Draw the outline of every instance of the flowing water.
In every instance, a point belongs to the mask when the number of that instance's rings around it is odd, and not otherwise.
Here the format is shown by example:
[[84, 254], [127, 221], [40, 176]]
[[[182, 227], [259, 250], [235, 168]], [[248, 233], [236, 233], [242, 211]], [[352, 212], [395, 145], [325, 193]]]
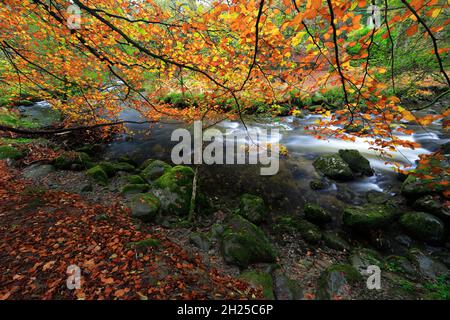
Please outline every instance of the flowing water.
[[[340, 209], [349, 204], [363, 204], [367, 192], [372, 190], [396, 193], [400, 184], [392, 165], [385, 165], [386, 160], [379, 157], [376, 152], [370, 149], [370, 139], [356, 138], [355, 142], [335, 139], [319, 140], [307, 133], [304, 127], [312, 124], [320, 117], [314, 114], [301, 119], [289, 117], [272, 119], [250, 118], [246, 120], [247, 129], [239, 121], [224, 121], [214, 126], [225, 134], [225, 142], [235, 134], [255, 133], [265, 129], [279, 129], [279, 135], [271, 135], [271, 142], [279, 142], [287, 148], [289, 156], [280, 158], [279, 173], [273, 176], [261, 176], [259, 165], [199, 165], [199, 184], [202, 191], [213, 197], [224, 197], [234, 202], [244, 192], [262, 195], [273, 211], [280, 213], [294, 212], [300, 209], [305, 202], [316, 202], [329, 209]], [[166, 122], [153, 125], [128, 125], [129, 133], [120, 136], [106, 147], [101, 157], [112, 159], [127, 155], [140, 162], [149, 158], [160, 159], [172, 163], [170, 158], [172, 147], [179, 141], [171, 141], [171, 133], [178, 128], [189, 128], [192, 132], [192, 127], [175, 122]], [[376, 173], [371, 177], [361, 177], [349, 182], [341, 182], [331, 183], [325, 190], [317, 191], [312, 190], [309, 184], [311, 180], [319, 177], [311, 163], [320, 155], [337, 153], [339, 149], [357, 149], [369, 160]], [[418, 143], [422, 146], [414, 150], [401, 147], [392, 153], [393, 159], [402, 163], [414, 165], [420, 154], [430, 153], [438, 149], [440, 145], [450, 140], [441, 130], [441, 124], [438, 121], [425, 129], [418, 126], [407, 125], [415, 134], [400, 137]], [[43, 101], [22, 109], [23, 114], [33, 119], [48, 118], [49, 105]], [[133, 110], [125, 110], [120, 117], [125, 120], [136, 121], [142, 120], [139, 114]], [[338, 213], [342, 210], [331, 210]]]
[[[386, 160], [379, 157], [376, 152], [370, 149], [371, 145], [369, 139], [357, 138], [354, 142], [335, 139], [319, 140], [307, 133], [303, 127], [313, 124], [320, 116], [312, 115], [302, 119], [287, 117], [272, 119], [247, 118], [246, 123], [247, 129], [239, 121], [224, 121], [214, 126], [225, 134], [225, 141], [237, 133], [245, 134], [247, 132], [254, 133], [266, 129], [279, 129], [279, 134], [270, 136], [271, 142], [277, 141], [287, 147], [289, 156], [280, 158], [280, 166], [278, 174], [271, 176], [261, 176], [259, 165], [199, 165], [200, 188], [213, 197], [225, 197], [231, 200], [238, 198], [240, 194], [247, 192], [262, 195], [271, 207], [272, 211], [282, 213], [298, 211], [305, 202], [316, 202], [329, 209], [339, 209], [349, 204], [360, 204], [364, 202], [365, 194], [371, 190], [398, 193], [399, 182], [392, 165], [385, 165]], [[130, 136], [124, 135], [106, 147], [104, 156], [111, 159], [127, 154], [140, 162], [148, 158], [157, 158], [170, 162], [171, 149], [179, 141], [171, 142], [171, 134], [176, 128], [187, 127], [176, 123], [162, 123], [150, 127], [146, 125], [130, 125], [129, 129], [134, 133]], [[376, 173], [371, 177], [361, 177], [349, 182], [333, 183], [325, 190], [317, 191], [312, 190], [309, 184], [312, 179], [319, 177], [312, 165], [314, 159], [323, 154], [337, 153], [339, 149], [357, 149], [369, 160]], [[450, 141], [441, 131], [441, 124], [437, 122], [425, 129], [418, 126], [408, 126], [415, 133], [401, 138], [419, 143], [421, 147], [414, 150], [400, 147], [392, 154], [395, 161], [414, 165], [420, 154], [430, 153], [438, 149], [441, 144]], [[121, 114], [125, 120], [140, 120], [139, 115], [130, 109]], [[337, 213], [342, 210], [332, 210]]]

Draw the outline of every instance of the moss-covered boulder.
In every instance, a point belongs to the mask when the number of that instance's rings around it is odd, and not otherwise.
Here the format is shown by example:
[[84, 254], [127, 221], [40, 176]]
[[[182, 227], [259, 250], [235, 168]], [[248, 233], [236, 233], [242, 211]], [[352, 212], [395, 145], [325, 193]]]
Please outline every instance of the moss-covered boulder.
[[10, 146], [0, 146], [0, 159], [18, 159], [22, 157], [23, 157], [23, 153], [21, 151], [14, 147]]
[[327, 155], [321, 156], [314, 161], [313, 165], [317, 171], [328, 177], [332, 179], [339, 180], [348, 180], [353, 178], [353, 174], [349, 166], [339, 155], [334, 154], [332, 155]]
[[304, 207], [305, 218], [309, 221], [318, 225], [322, 225], [327, 223], [331, 221], [332, 219], [331, 215], [325, 210], [323, 208], [316, 204], [311, 203], [307, 203]]
[[131, 184], [146, 184], [146, 182], [141, 176], [137, 175], [131, 175], [126, 177], [127, 181]]
[[211, 245], [211, 241], [207, 234], [199, 232], [193, 232], [195, 233], [191, 233], [189, 237], [189, 242], [193, 244], [197, 247], [202, 250], [207, 251], [210, 249]]
[[441, 193], [447, 190], [450, 179], [448, 176], [444, 177], [435, 177], [433, 178], [423, 177], [419, 175], [409, 174], [405, 181], [402, 184], [401, 188], [401, 192], [407, 197], [416, 198], [421, 196], [430, 194]]
[[261, 197], [255, 195], [247, 194], [243, 194], [240, 199], [239, 214], [251, 222], [257, 224], [261, 223], [266, 217], [267, 211], [264, 201]]
[[363, 280], [361, 275], [353, 266], [346, 264], [337, 264], [331, 266], [324, 270], [318, 280], [316, 290], [316, 298], [322, 300], [331, 300], [347, 299], [351, 298], [351, 288], [357, 283]]
[[122, 187], [121, 193], [126, 194], [134, 194], [143, 193], [147, 192], [150, 188], [151, 187], [147, 184], [128, 184]]
[[67, 170], [72, 168], [77, 165], [85, 168], [89, 168], [92, 167], [92, 162], [90, 156], [87, 154], [82, 152], [70, 151], [66, 151], [56, 158], [55, 158], [54, 162], [54, 166], [58, 169]]
[[323, 235], [323, 239], [326, 246], [332, 249], [338, 250], [341, 251], [349, 251], [351, 247], [349, 243], [337, 234], [337, 233], [329, 231], [330, 232], [324, 232]]
[[310, 181], [309, 185], [312, 190], [321, 190], [325, 189], [330, 185], [323, 179], [315, 179]]
[[172, 167], [168, 164], [163, 161], [159, 160], [153, 160], [142, 170], [141, 175], [143, 178], [149, 182], [151, 182], [157, 179], [169, 171]]
[[441, 241], [444, 235], [444, 225], [442, 221], [438, 218], [430, 214], [422, 212], [406, 212], [400, 219], [400, 224], [404, 227], [408, 234], [417, 239], [428, 242], [437, 242]]
[[354, 174], [359, 175], [372, 176], [374, 172], [370, 165], [370, 162], [366, 158], [362, 156], [358, 150], [349, 149], [351, 150], [339, 150], [339, 154], [342, 159], [346, 162]]
[[113, 163], [106, 161], [102, 161], [98, 163], [98, 166], [100, 166], [104, 172], [109, 176], [107, 177], [112, 177], [115, 175], [116, 171], [116, 169]]
[[273, 284], [273, 288], [276, 300], [299, 300], [303, 299], [304, 295], [303, 294], [303, 290], [297, 282], [287, 277], [280, 269], [277, 269], [272, 272]]
[[101, 167], [97, 165], [98, 166], [95, 166], [86, 171], [86, 175], [95, 181], [102, 185], [106, 185], [108, 181], [108, 177], [107, 175]]
[[262, 262], [273, 263], [276, 259], [276, 254], [262, 230], [244, 218], [238, 215], [232, 215], [226, 222], [226, 227], [220, 238], [220, 248], [225, 261], [230, 264], [236, 265], [242, 268], [247, 268], [249, 264]]
[[311, 223], [303, 219], [296, 217], [286, 216], [278, 217], [275, 224], [273, 228], [276, 233], [281, 233], [300, 234], [305, 241], [311, 244], [316, 244], [322, 239], [322, 235], [318, 227]]
[[133, 167], [137, 167], [138, 165], [136, 161], [130, 157], [128, 156], [122, 156], [118, 158], [118, 162], [121, 163], [127, 163], [133, 166]]
[[149, 193], [144, 194], [138, 194], [133, 197], [131, 201], [130, 206], [132, 217], [137, 218], [145, 222], [150, 222], [154, 220], [157, 216], [160, 210], [161, 205], [159, 199], [155, 196]]
[[275, 298], [273, 290], [273, 284], [272, 277], [269, 273], [263, 272], [253, 271], [247, 270], [241, 273], [240, 278], [246, 281], [255, 287], [262, 288], [264, 297], [269, 300], [274, 300]]
[[365, 231], [383, 228], [389, 225], [390, 222], [394, 219], [396, 212], [395, 208], [389, 205], [383, 205], [367, 204], [363, 206], [348, 207], [344, 211], [343, 218], [343, 222], [346, 227], [356, 230], [365, 232]]
[[114, 163], [113, 165], [116, 172], [122, 171], [125, 172], [133, 172], [137, 169], [134, 166], [128, 163], [124, 162], [117, 162], [119, 163]]
[[189, 214], [191, 203], [193, 183], [193, 179], [195, 175], [194, 171], [190, 167], [182, 166], [175, 166], [153, 182], [153, 193], [160, 199], [163, 212], [179, 216], [185, 216]]
[[350, 261], [353, 267], [357, 270], [363, 275], [366, 275], [368, 267], [372, 265], [381, 266], [382, 264], [382, 259], [380, 255], [376, 251], [366, 248], [358, 248], [353, 251], [350, 257]]

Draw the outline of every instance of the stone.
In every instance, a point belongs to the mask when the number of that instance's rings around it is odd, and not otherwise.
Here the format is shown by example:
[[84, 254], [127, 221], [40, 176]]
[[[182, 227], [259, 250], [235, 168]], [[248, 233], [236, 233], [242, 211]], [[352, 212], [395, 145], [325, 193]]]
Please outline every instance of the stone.
[[316, 290], [316, 298], [322, 300], [327, 300], [334, 299], [332, 300], [343, 299], [349, 299], [350, 297], [351, 286], [362, 280], [362, 276], [353, 266], [346, 264], [336, 264], [329, 267], [323, 271], [318, 280]]
[[261, 287], [263, 290], [263, 294], [266, 300], [274, 300], [275, 298], [273, 288], [273, 284], [272, 277], [269, 273], [263, 272], [254, 271], [246, 270], [240, 274], [239, 278], [243, 279], [255, 287]]
[[323, 235], [323, 239], [326, 246], [332, 249], [343, 251], [349, 251], [351, 247], [349, 243], [340, 237], [337, 233], [333, 232], [324, 232]]
[[25, 178], [29, 179], [33, 179], [40, 178], [46, 176], [50, 173], [55, 171], [55, 167], [52, 165], [48, 165], [36, 164], [28, 167], [23, 170], [23, 174]]
[[275, 269], [272, 273], [274, 293], [277, 300], [299, 300], [303, 299], [303, 291], [301, 287], [293, 280], [288, 278], [280, 269]]
[[432, 279], [436, 279], [442, 276], [448, 275], [449, 269], [445, 265], [438, 261], [425, 254], [421, 251], [417, 249], [412, 249], [410, 252], [409, 257], [412, 262], [417, 268], [422, 276], [426, 278]]
[[82, 193], [89, 192], [93, 191], [93, 187], [91, 183], [87, 182], [82, 184], [81, 184], [80, 188], [80, 192]]
[[366, 192], [366, 198], [369, 203], [374, 204], [379, 204], [377, 205], [385, 204], [389, 201], [390, 197], [388, 193], [387, 195], [386, 193], [373, 190]]
[[169, 170], [155, 181], [153, 182], [152, 191], [161, 201], [161, 208], [165, 213], [180, 216], [187, 216], [190, 210], [193, 184], [193, 179], [195, 175], [194, 171], [190, 167], [182, 166], [175, 166]]
[[261, 223], [265, 219], [267, 212], [267, 210], [265, 206], [264, 201], [261, 197], [255, 195], [247, 194], [243, 194], [240, 199], [239, 214], [251, 222], [257, 224]]
[[276, 262], [276, 254], [262, 230], [244, 218], [238, 215], [234, 215], [227, 220], [225, 229], [220, 239], [220, 248], [225, 261], [230, 264], [236, 265], [242, 268], [247, 268], [250, 264], [263, 262], [272, 263]]
[[351, 170], [354, 174], [359, 175], [372, 176], [374, 172], [370, 165], [370, 162], [366, 158], [362, 156], [358, 150], [339, 150], [339, 154], [342, 159], [347, 163]]
[[92, 164], [90, 156], [88, 154], [81, 152], [70, 151], [66, 151], [56, 158], [55, 159], [53, 165], [58, 169], [67, 170], [71, 169], [74, 164], [83, 166], [84, 168], [88, 168], [92, 167]]
[[311, 189], [314, 190], [321, 190], [325, 189], [330, 185], [327, 182], [322, 179], [313, 179], [315, 180], [311, 180], [309, 184]]
[[95, 181], [102, 185], [106, 185], [108, 181], [108, 177], [107, 175], [100, 166], [97, 165], [86, 171], [86, 175]]
[[128, 184], [124, 186], [121, 191], [122, 194], [134, 194], [143, 193], [147, 192], [150, 188], [151, 187], [147, 184]]
[[412, 174], [410, 174], [402, 184], [401, 191], [406, 197], [410, 197], [415, 198], [425, 195], [439, 193], [446, 191], [448, 188], [447, 184], [441, 182], [445, 181], [449, 181], [448, 177], [445, 179], [439, 177], [430, 179], [426, 179], [420, 178]]
[[207, 251], [209, 250], [211, 246], [211, 242], [207, 236], [203, 233], [192, 233], [191, 235], [190, 233], [189, 239], [190, 243], [194, 244], [194, 245], [202, 250]]
[[406, 212], [400, 219], [400, 223], [404, 228], [408, 234], [414, 238], [427, 242], [438, 242], [442, 240], [444, 235], [444, 225], [442, 221], [438, 218], [430, 214], [422, 212]]
[[276, 223], [274, 227], [274, 232], [289, 233], [294, 234], [299, 233], [305, 241], [311, 244], [316, 244], [322, 239], [322, 235], [318, 227], [311, 223], [303, 219], [296, 217], [285, 216], [277, 218]]
[[142, 170], [141, 175], [146, 181], [151, 182], [159, 178], [170, 170], [172, 167], [168, 164], [163, 161], [159, 160], [154, 160], [151, 162]]
[[127, 176], [127, 181], [131, 184], [146, 184], [146, 182], [143, 178], [138, 175], [129, 175], [131, 176]]
[[353, 174], [350, 168], [346, 162], [338, 155], [324, 155], [316, 159], [313, 163], [313, 165], [317, 171], [332, 179], [339, 180], [349, 180], [353, 178]]
[[150, 222], [154, 220], [158, 214], [160, 210], [160, 202], [158, 198], [151, 194], [147, 193], [148, 194], [138, 194], [133, 197], [131, 201], [130, 207], [132, 215], [132, 217], [137, 218], [145, 222]]
[[366, 248], [362, 248], [358, 249], [355, 249], [352, 253], [350, 257], [350, 261], [353, 267], [362, 275], [367, 275], [367, 270], [369, 266], [373, 265], [377, 266], [381, 268], [382, 264], [382, 259], [380, 255], [376, 251]]
[[106, 161], [102, 161], [98, 163], [98, 164], [107, 175], [109, 177], [113, 177], [116, 173], [117, 171], [113, 163]]
[[114, 163], [113, 165], [116, 173], [117, 172], [121, 171], [126, 172], [133, 172], [136, 170], [134, 166], [128, 163], [124, 162], [120, 162], [118, 163]]
[[307, 220], [318, 225], [323, 225], [327, 223], [331, 222], [332, 218], [330, 214], [325, 210], [323, 208], [316, 204], [311, 203], [307, 203], [304, 207], [304, 211], [306, 220]]
[[388, 226], [390, 222], [394, 219], [395, 215], [395, 210], [392, 206], [386, 205], [381, 205], [367, 204], [363, 206], [349, 207], [344, 210], [343, 218], [343, 222], [345, 226], [351, 229], [359, 231], [365, 231], [379, 229]]

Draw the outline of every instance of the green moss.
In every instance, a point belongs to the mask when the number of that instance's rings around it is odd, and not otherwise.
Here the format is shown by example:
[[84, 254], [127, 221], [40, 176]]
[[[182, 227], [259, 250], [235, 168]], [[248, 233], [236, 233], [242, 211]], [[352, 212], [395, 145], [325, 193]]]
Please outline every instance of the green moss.
[[107, 175], [109, 177], [113, 177], [117, 171], [116, 168], [113, 163], [105, 161], [102, 161], [98, 163], [98, 164]]
[[347, 163], [352, 171], [357, 174], [365, 175], [369, 176], [373, 175], [373, 170], [370, 165], [370, 162], [360, 154], [358, 150], [339, 150], [339, 154], [342, 159]]
[[306, 203], [304, 207], [305, 218], [309, 221], [320, 225], [325, 224], [331, 221], [331, 215], [317, 204], [310, 203]]
[[264, 201], [261, 197], [249, 194], [243, 194], [240, 199], [239, 214], [251, 222], [257, 224], [261, 222], [265, 219], [267, 212]]
[[37, 140], [38, 139], [22, 138], [13, 138], [15, 139], [9, 138], [0, 138], [0, 144], [9, 144], [14, 146], [15, 145], [19, 145], [31, 143]]
[[106, 185], [108, 181], [108, 176], [100, 166], [95, 166], [86, 171], [87, 176], [98, 182], [98, 183], [102, 185]]
[[128, 184], [124, 186], [121, 191], [124, 194], [130, 194], [139, 193], [143, 193], [148, 191], [150, 187], [148, 184]]
[[226, 262], [245, 268], [251, 263], [266, 262], [270, 263], [275, 262], [276, 254], [263, 232], [258, 227], [242, 217], [238, 215], [233, 215], [227, 222], [227, 227], [221, 236], [220, 242], [222, 253]]
[[274, 227], [274, 232], [291, 233], [299, 233], [306, 242], [313, 244], [317, 244], [321, 239], [322, 235], [318, 227], [311, 223], [305, 220], [301, 219], [297, 217], [283, 216], [285, 217], [280, 217], [276, 219], [276, 223]]
[[132, 217], [140, 219], [145, 222], [150, 222], [154, 220], [160, 212], [161, 204], [159, 199], [155, 195], [148, 193], [143, 194], [138, 194], [133, 197], [131, 201], [131, 207]]
[[353, 175], [351, 170], [347, 163], [338, 155], [324, 155], [316, 159], [313, 163], [313, 165], [317, 171], [332, 179], [341, 180], [345, 180], [352, 179]]
[[0, 159], [9, 159], [7, 158], [14, 159], [18, 159], [22, 157], [23, 157], [23, 153], [19, 150], [13, 147], [9, 146], [0, 146]]
[[246, 281], [255, 286], [260, 286], [263, 290], [264, 297], [269, 300], [274, 300], [275, 298], [273, 290], [273, 285], [272, 276], [268, 273], [262, 272], [252, 271], [248, 270], [250, 271], [244, 271], [240, 276], [240, 278]]
[[114, 163], [113, 165], [116, 172], [122, 171], [125, 172], [133, 172], [135, 171], [135, 167], [132, 165], [128, 163], [122, 162], [118, 162], [120, 163]]
[[71, 151], [67, 151], [58, 156], [54, 161], [55, 168], [67, 170], [65, 169], [70, 169], [74, 164], [83, 166], [87, 168], [91, 166], [91, 158], [86, 153], [80, 152]]
[[161, 241], [160, 241], [156, 239], [149, 238], [144, 240], [135, 242], [131, 242], [126, 246], [129, 248], [135, 248], [144, 249], [149, 247], [152, 248], [157, 248], [161, 246]]
[[435, 242], [442, 240], [444, 233], [444, 225], [441, 220], [434, 216], [427, 213], [419, 212], [408, 212], [403, 215], [400, 220], [400, 223], [406, 230], [410, 235], [422, 241]]
[[144, 184], [146, 183], [144, 179], [138, 175], [129, 175], [131, 176], [127, 176], [127, 179], [130, 184]]
[[163, 161], [159, 160], [153, 160], [142, 170], [141, 175], [144, 179], [150, 182], [155, 180], [159, 178], [170, 170], [172, 167], [168, 164]]
[[155, 181], [153, 185], [156, 188], [155, 193], [161, 200], [163, 210], [167, 213], [181, 216], [185, 216], [189, 214], [191, 203], [193, 180], [195, 173], [191, 168], [184, 166], [175, 166]]
[[345, 226], [355, 230], [364, 231], [382, 228], [388, 225], [393, 219], [395, 215], [395, 209], [388, 205], [380, 205], [369, 204], [359, 207], [349, 207], [344, 210], [343, 221]]

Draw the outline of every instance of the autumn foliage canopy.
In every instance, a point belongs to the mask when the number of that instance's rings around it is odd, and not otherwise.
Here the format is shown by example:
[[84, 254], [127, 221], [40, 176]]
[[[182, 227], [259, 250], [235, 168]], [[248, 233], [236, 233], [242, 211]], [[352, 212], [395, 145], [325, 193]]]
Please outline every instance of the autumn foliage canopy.
[[[448, 89], [450, 82], [446, 70], [449, 46], [444, 39], [448, 22], [448, 3], [444, 0], [353, 1], [333, 0], [268, 0], [196, 1], [117, 0], [29, 1], [3, 0], [0, 7], [0, 53], [2, 57], [0, 86], [13, 92], [13, 100], [26, 93], [36, 92], [64, 112], [66, 125], [96, 123], [117, 118], [124, 107], [137, 109], [148, 119], [155, 120], [168, 116], [190, 120], [200, 118], [218, 120], [227, 117], [239, 117], [257, 100], [270, 104], [295, 98], [306, 99], [318, 91], [334, 88], [340, 92], [341, 104], [332, 115], [321, 109], [326, 116], [311, 130], [318, 136], [325, 137], [331, 134], [346, 139], [353, 139], [357, 136], [373, 137], [373, 147], [379, 150], [392, 149], [399, 145], [414, 147], [414, 142], [399, 139], [397, 134], [409, 134], [403, 123], [414, 121], [423, 126], [449, 115], [449, 110], [436, 113], [417, 113], [402, 106], [396, 92], [403, 74], [396, 66], [405, 58], [397, 55], [399, 40], [420, 42], [436, 65], [424, 77], [430, 77]], [[175, 109], [161, 101], [161, 97], [174, 90], [184, 93], [203, 95], [200, 102], [188, 108]], [[365, 129], [351, 135], [345, 134], [342, 127], [350, 124], [359, 125]], [[231, 101], [232, 108], [224, 107], [226, 101]], [[380, 55], [388, 62], [381, 62]]]

